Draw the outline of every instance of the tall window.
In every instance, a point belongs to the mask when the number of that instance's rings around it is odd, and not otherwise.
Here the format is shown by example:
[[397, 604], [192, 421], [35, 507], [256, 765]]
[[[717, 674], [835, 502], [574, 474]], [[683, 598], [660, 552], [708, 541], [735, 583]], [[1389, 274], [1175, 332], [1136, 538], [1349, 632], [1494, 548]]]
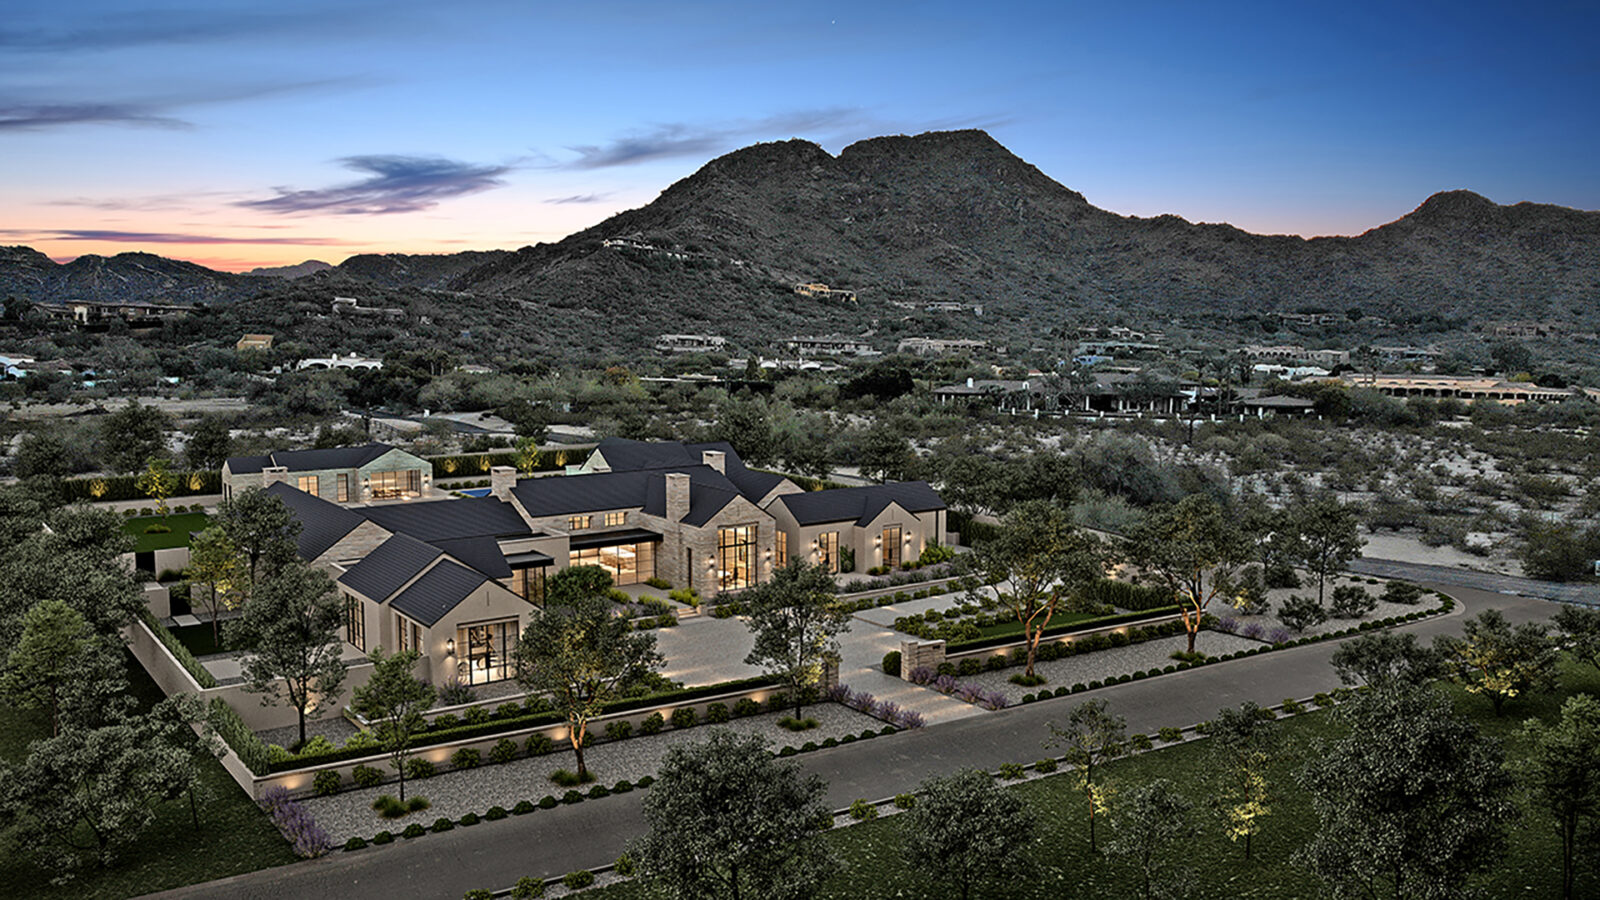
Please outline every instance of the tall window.
[[619, 526], [624, 524], [626, 520], [626, 512], [609, 512], [604, 514], [604, 526]]
[[513, 568], [511, 573], [510, 588], [516, 595], [533, 604], [542, 606], [544, 601], [546, 572], [544, 566]]
[[569, 530], [579, 530], [591, 528], [593, 515], [577, 515], [568, 517], [567, 521]]
[[755, 583], [756, 529], [753, 525], [718, 529], [718, 565], [719, 587], [723, 590], [736, 590], [749, 587]]
[[365, 651], [364, 628], [364, 613], [360, 599], [350, 594], [345, 594], [345, 638], [348, 643], [361, 650]]
[[515, 675], [511, 659], [518, 638], [517, 619], [459, 626], [457, 630], [456, 647], [459, 659], [458, 670], [462, 681], [473, 685], [505, 680]]
[[903, 558], [902, 547], [902, 529], [900, 525], [891, 525], [884, 528], [882, 534], [882, 565], [896, 568], [900, 566]]
[[318, 496], [318, 486], [319, 478], [315, 475], [299, 476], [297, 479], [297, 487], [303, 492], [313, 496]]
[[779, 528], [774, 535], [775, 541], [776, 563], [776, 567], [782, 567], [788, 565], [789, 561], [788, 546], [788, 534]]
[[348, 473], [339, 473], [337, 476], [337, 501], [342, 503], [349, 501], [349, 477]]
[[411, 651], [424, 652], [422, 645], [422, 630], [420, 625], [405, 618], [397, 613], [395, 617], [396, 624], [397, 642], [401, 652]]
[[818, 537], [818, 562], [827, 571], [831, 573], [838, 573], [840, 563], [838, 550], [839, 532], [833, 531], [821, 533]]
[[569, 555], [569, 566], [586, 565], [598, 566], [606, 570], [618, 586], [642, 583], [655, 576], [655, 546], [652, 541], [603, 547], [572, 550]]
[[374, 499], [392, 499], [420, 495], [421, 471], [413, 469], [397, 471], [375, 472], [370, 475], [371, 492]]

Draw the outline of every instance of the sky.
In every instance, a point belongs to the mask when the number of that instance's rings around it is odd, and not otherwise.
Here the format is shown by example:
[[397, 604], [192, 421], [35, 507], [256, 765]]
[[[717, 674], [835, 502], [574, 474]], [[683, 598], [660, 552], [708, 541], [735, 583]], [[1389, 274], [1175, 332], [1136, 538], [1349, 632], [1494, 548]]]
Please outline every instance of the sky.
[[0, 244], [27, 244], [58, 260], [142, 250], [231, 271], [373, 252], [444, 253], [551, 242], [641, 204], [720, 154], [760, 141], [805, 137], [834, 152], [863, 137], [981, 127], [1019, 156], [1098, 206], [1119, 213], [1229, 223], [1257, 233], [1356, 234], [1404, 215], [1436, 191], [1466, 187], [1501, 203], [1529, 201], [1600, 210], [1598, 4], [1434, 2], [901, 2], [786, 0], [607, 2], [338, 0], [161, 4], [124, 0], [10, 0], [0, 21]]

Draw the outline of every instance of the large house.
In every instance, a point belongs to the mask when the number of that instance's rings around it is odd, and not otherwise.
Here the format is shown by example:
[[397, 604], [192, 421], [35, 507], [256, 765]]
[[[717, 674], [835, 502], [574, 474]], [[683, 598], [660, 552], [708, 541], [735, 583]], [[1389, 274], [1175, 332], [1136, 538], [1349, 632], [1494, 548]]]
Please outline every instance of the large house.
[[304, 463], [319, 475], [352, 470], [404, 462], [372, 447], [310, 452], [336, 455], [300, 461], [292, 454], [272, 454], [277, 467], [259, 465], [256, 483], [284, 501], [300, 523], [299, 556], [333, 573], [345, 597], [345, 640], [361, 651], [377, 646], [421, 652], [425, 677], [439, 684], [454, 678], [470, 683], [505, 680], [518, 633], [543, 602], [546, 579], [554, 572], [572, 565], [598, 565], [625, 587], [656, 579], [714, 598], [767, 581], [789, 558], [822, 564], [837, 573], [847, 547], [860, 569], [909, 562], [946, 533], [945, 505], [927, 483], [917, 482], [806, 492], [782, 475], [749, 469], [729, 444], [650, 443], [612, 438], [602, 441], [584, 464], [567, 476], [518, 479], [512, 467], [494, 467], [488, 497], [379, 504], [355, 495], [312, 494], [290, 477], [265, 478], [267, 470]]
[[227, 499], [249, 487], [266, 487], [279, 482], [287, 483], [312, 496], [345, 503], [416, 499], [429, 493], [433, 468], [428, 461], [386, 444], [370, 443], [362, 446], [298, 451], [277, 451], [263, 455], [228, 458], [222, 469], [223, 498]]

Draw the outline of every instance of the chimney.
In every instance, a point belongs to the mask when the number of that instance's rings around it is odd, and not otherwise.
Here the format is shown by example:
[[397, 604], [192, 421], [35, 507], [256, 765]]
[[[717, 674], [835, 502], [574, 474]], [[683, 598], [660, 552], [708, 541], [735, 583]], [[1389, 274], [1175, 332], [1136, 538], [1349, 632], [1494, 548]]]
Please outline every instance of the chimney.
[[705, 450], [702, 453], [702, 463], [712, 468], [722, 474], [726, 475], [726, 455], [723, 451]]
[[493, 466], [490, 471], [490, 479], [491, 495], [504, 501], [509, 501], [511, 489], [517, 484], [517, 471], [515, 467], [509, 466]]
[[665, 476], [665, 518], [670, 522], [679, 522], [688, 515], [690, 507], [690, 476], [682, 473], [669, 473]]
[[974, 379], [969, 376], [966, 380], [966, 387], [970, 388], [974, 387]]
[[265, 488], [277, 483], [287, 483], [289, 480], [289, 469], [285, 466], [268, 466], [262, 468], [262, 487]]

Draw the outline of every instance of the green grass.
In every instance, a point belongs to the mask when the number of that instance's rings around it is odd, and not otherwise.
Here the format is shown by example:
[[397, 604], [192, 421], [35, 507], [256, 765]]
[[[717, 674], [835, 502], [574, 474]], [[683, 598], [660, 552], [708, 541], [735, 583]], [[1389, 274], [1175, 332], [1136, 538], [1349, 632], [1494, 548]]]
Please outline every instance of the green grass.
[[[26, 896], [43, 900], [116, 900], [293, 862], [295, 856], [273, 826], [216, 760], [202, 765], [199, 800], [201, 830], [195, 832], [186, 798], [162, 805], [150, 827], [119, 854], [119, 861], [104, 870], [90, 866], [65, 885], [53, 886], [49, 881], [59, 873], [34, 866], [7, 835], [0, 835], [0, 885], [0, 896]], [[0, 705], [0, 757], [13, 761], [25, 756], [29, 742], [48, 735], [48, 721], [41, 715], [28, 713]], [[143, 708], [162, 698], [159, 689], [131, 656], [127, 657], [131, 687]]]
[[213, 629], [207, 613], [204, 609], [196, 608], [193, 614], [202, 620], [200, 625], [174, 627], [169, 629], [180, 642], [196, 657], [200, 657], [240, 649], [249, 649], [248, 646], [229, 645], [227, 632], [229, 621], [225, 620], [221, 623], [222, 645], [213, 640]]
[[[1018, 635], [1023, 635], [1023, 626], [1021, 622], [1012, 619], [987, 626], [980, 626], [979, 631], [984, 639], [1002, 636]], [[1094, 613], [1056, 613], [1050, 620], [1048, 627], [1055, 628], [1079, 624], [1104, 617]]]
[[[1310, 838], [1318, 826], [1308, 798], [1294, 786], [1293, 775], [1312, 751], [1314, 739], [1340, 737], [1342, 729], [1329, 713], [1319, 711], [1284, 721], [1285, 745], [1294, 751], [1276, 766], [1270, 780], [1279, 792], [1262, 832], [1254, 839], [1252, 860], [1244, 860], [1242, 845], [1227, 841], [1218, 820], [1205, 805], [1206, 743], [1196, 742], [1113, 762], [1104, 769], [1108, 782], [1133, 787], [1162, 776], [1171, 780], [1189, 795], [1204, 832], [1183, 854], [1194, 871], [1192, 896], [1201, 900], [1295, 900], [1319, 895], [1317, 878], [1292, 864], [1291, 855]], [[1068, 774], [1013, 786], [1040, 819], [1042, 840], [1032, 858], [1038, 865], [1037, 878], [1003, 885], [986, 885], [980, 895], [989, 898], [1117, 898], [1133, 896], [1131, 874], [1119, 862], [1088, 852], [1085, 804]], [[843, 863], [822, 894], [829, 898], [884, 897], [948, 897], [948, 890], [907, 868], [900, 860], [901, 837], [895, 817], [830, 832], [826, 839]], [[1479, 881], [1486, 897], [1559, 897], [1559, 845], [1546, 821], [1526, 811], [1521, 821], [1511, 827], [1508, 857]], [[1504, 717], [1496, 720], [1488, 703], [1451, 685], [1439, 686], [1483, 732], [1505, 739], [1508, 758], [1520, 750], [1512, 735], [1527, 717], [1557, 717], [1561, 700], [1575, 692], [1600, 692], [1600, 675], [1593, 667], [1564, 664], [1562, 691], [1509, 706]], [[650, 896], [638, 883], [625, 883], [595, 893], [596, 900], [628, 900]], [[1600, 872], [1584, 866], [1580, 856], [1576, 896], [1596, 896], [1600, 891]], [[1097, 830], [1102, 841], [1111, 833], [1102, 821]]]
[[[164, 519], [159, 516], [139, 517], [126, 519], [123, 524], [124, 531], [135, 539], [135, 552], [144, 552], [188, 546], [191, 532], [203, 530], [209, 521], [209, 516], [202, 512], [171, 514]], [[172, 529], [167, 533], [146, 534], [145, 529], [153, 524], [163, 524]]]

